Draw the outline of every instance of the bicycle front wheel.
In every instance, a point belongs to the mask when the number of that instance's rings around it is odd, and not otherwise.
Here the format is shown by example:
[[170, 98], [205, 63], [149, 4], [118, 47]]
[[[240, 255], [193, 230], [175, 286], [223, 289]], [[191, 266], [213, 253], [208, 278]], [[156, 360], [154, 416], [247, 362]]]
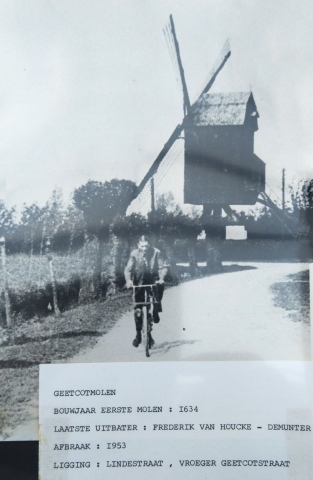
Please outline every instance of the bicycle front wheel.
[[148, 314], [147, 307], [144, 307], [143, 310], [143, 344], [145, 348], [146, 356], [147, 357], [151, 356], [150, 355], [149, 348], [149, 327]]

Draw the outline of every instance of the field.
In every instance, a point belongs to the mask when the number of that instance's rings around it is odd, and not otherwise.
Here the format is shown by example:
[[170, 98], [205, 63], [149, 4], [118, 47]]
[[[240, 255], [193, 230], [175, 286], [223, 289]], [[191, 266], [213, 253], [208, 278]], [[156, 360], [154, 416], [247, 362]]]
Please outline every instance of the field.
[[[51, 274], [47, 256], [19, 254], [7, 255], [5, 271], [10, 300], [11, 326], [7, 329], [4, 302], [5, 278], [3, 264], [0, 263], [1, 315], [0, 320], [0, 376], [2, 388], [0, 398], [0, 437], [7, 439], [14, 427], [28, 419], [26, 411], [37, 408], [37, 400], [33, 393], [38, 391], [38, 367], [40, 363], [62, 362], [83, 350], [92, 347], [100, 336], [105, 335], [112, 327], [120, 316], [131, 307], [132, 300], [130, 292], [122, 291], [112, 297], [103, 295], [96, 299], [95, 284], [95, 273], [98, 257], [98, 243], [94, 241], [87, 244], [80, 250], [66, 255], [53, 255], [53, 268], [61, 313], [60, 317], [54, 314], [51, 286]], [[105, 283], [110, 265], [109, 245], [106, 245], [103, 253], [102, 270], [102, 281]]]
[[[46, 255], [13, 254], [6, 257], [6, 268], [4, 273], [3, 263], [0, 269], [0, 289], [2, 293], [0, 299], [0, 315], [1, 325], [5, 326], [6, 317], [4, 296], [5, 282], [5, 275], [10, 301], [11, 323], [24, 319], [28, 320], [36, 316], [41, 317], [49, 314], [53, 310], [52, 277], [49, 262]], [[52, 261], [54, 278], [57, 288], [57, 296], [59, 306], [62, 312], [78, 303], [87, 303], [95, 297], [95, 268], [98, 256], [98, 242], [91, 242], [78, 251], [65, 255], [52, 255]], [[108, 247], [106, 247], [103, 257], [102, 270], [107, 271], [109, 262]]]
[[[14, 255], [7, 255], [6, 260], [7, 279], [9, 288], [15, 291], [23, 291], [34, 288], [38, 289], [43, 287], [51, 281], [48, 259], [46, 255], [12, 254]], [[96, 242], [86, 243], [84, 247], [76, 252], [72, 252], [67, 255], [53, 255], [53, 261], [54, 273], [56, 281], [60, 283], [66, 283], [66, 281], [75, 275], [82, 277], [92, 274], [94, 266], [96, 261], [98, 246]], [[0, 279], [3, 283], [3, 274]], [[2, 267], [1, 273], [4, 271]]]

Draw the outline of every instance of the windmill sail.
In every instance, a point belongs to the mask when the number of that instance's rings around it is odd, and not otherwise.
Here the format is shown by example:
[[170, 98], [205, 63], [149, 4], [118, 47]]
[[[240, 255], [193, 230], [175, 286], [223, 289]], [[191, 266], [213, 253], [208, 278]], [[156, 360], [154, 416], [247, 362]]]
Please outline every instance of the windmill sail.
[[186, 83], [184, 69], [182, 64], [179, 45], [176, 34], [175, 27], [172, 15], [171, 14], [169, 20], [163, 29], [164, 34], [167, 44], [171, 58], [175, 73], [177, 81], [181, 83], [182, 90], [183, 94], [183, 98], [184, 116], [190, 112], [190, 101]]
[[217, 76], [224, 66], [231, 54], [229, 40], [227, 40], [224, 45], [210, 73], [209, 80], [207, 80], [205, 88], [202, 91], [200, 95], [201, 96], [209, 91], [213, 85], [215, 81]]
[[179, 44], [176, 35], [175, 27], [172, 15], [170, 15], [170, 27], [174, 45], [180, 77], [182, 85], [184, 104], [184, 115], [188, 115], [190, 112], [190, 103], [189, 96], [186, 83], [184, 70], [181, 59], [180, 52]]
[[175, 129], [169, 139], [165, 144], [163, 148], [155, 160], [145, 176], [139, 185], [137, 191], [137, 196], [142, 192], [145, 186], [153, 175], [156, 173], [160, 164], [178, 138], [184, 127], [184, 121], [181, 125], [180, 123]]

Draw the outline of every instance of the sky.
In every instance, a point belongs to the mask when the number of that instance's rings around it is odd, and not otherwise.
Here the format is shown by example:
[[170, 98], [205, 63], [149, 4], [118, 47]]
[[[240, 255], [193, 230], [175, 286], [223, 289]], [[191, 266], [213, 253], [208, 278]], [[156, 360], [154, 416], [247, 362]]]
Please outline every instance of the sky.
[[[173, 13], [190, 98], [195, 101], [226, 39], [230, 40], [232, 54], [211, 92], [244, 91], [252, 90], [259, 113], [259, 130], [255, 136], [255, 152], [266, 164], [268, 191], [274, 200], [280, 193], [281, 171], [286, 168], [286, 184], [313, 177], [312, 93], [313, 77], [313, 9], [310, 0], [157, 0], [3, 0], [0, 4], [0, 150], [1, 157], [0, 196], [8, 206], [46, 202], [55, 186], [62, 188], [66, 199], [73, 190], [90, 180], [106, 181], [115, 178], [126, 178], [139, 183], [175, 127], [182, 119], [182, 93], [173, 68], [162, 30], [169, 17]], [[183, 155], [179, 153], [162, 180], [160, 190], [171, 190], [182, 198]]]

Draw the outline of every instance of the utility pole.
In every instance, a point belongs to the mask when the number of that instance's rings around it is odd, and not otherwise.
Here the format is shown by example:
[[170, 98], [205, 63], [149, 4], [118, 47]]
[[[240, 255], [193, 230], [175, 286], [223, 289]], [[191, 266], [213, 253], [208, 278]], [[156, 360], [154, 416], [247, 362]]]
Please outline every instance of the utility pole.
[[282, 171], [282, 209], [283, 215], [285, 212], [285, 168], [283, 168]]

